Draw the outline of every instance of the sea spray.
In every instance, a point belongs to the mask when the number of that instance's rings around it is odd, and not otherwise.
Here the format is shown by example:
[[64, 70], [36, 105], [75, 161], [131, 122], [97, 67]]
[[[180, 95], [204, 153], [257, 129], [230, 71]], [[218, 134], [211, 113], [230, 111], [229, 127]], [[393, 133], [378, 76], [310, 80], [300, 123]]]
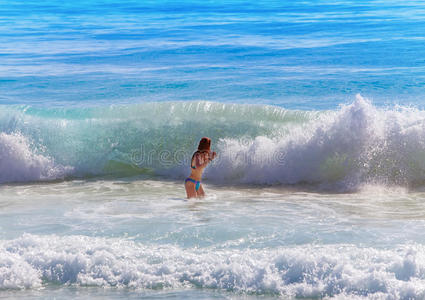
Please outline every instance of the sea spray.
[[243, 183], [268, 184], [296, 184], [305, 183], [325, 185], [346, 190], [356, 188], [364, 184], [388, 184], [411, 185], [422, 184], [425, 179], [425, 112], [409, 108], [387, 109], [379, 109], [358, 95], [356, 101], [348, 105], [342, 105], [339, 111], [326, 111], [318, 117], [293, 128], [288, 132], [274, 137], [260, 136], [253, 138], [250, 143], [241, 143], [237, 140], [226, 138], [221, 141], [221, 159], [207, 173], [210, 178], [219, 181], [235, 181]]
[[72, 167], [56, 164], [52, 158], [37, 153], [32, 146], [26, 137], [19, 133], [7, 134], [2, 132], [0, 135], [0, 182], [13, 182], [34, 181], [58, 179], [64, 178], [68, 174], [72, 173]]

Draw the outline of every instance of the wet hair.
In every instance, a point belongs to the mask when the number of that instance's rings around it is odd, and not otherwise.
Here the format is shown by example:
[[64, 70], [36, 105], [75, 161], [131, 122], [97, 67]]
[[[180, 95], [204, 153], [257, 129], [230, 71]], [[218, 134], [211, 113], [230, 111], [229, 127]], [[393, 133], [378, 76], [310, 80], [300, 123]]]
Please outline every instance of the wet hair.
[[203, 137], [200, 141], [198, 146], [198, 150], [193, 154], [191, 161], [191, 167], [194, 168], [193, 165], [193, 161], [197, 153], [208, 152], [210, 151], [211, 141], [211, 139], [207, 137]]
[[210, 151], [211, 141], [211, 139], [207, 137], [203, 137], [200, 141], [199, 143], [198, 150], [199, 151]]

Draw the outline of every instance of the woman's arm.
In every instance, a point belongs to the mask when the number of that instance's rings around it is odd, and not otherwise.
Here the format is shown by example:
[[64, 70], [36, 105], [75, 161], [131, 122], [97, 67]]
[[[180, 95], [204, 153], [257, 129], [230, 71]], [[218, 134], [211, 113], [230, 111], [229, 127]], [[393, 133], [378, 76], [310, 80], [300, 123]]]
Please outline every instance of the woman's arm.
[[205, 155], [202, 153], [196, 153], [195, 156], [195, 164], [196, 168], [203, 167], [205, 164], [206, 166], [207, 160], [206, 162]]
[[195, 154], [195, 164], [197, 168], [200, 167], [204, 167], [217, 156], [215, 152], [205, 152], [203, 153], [199, 153]]

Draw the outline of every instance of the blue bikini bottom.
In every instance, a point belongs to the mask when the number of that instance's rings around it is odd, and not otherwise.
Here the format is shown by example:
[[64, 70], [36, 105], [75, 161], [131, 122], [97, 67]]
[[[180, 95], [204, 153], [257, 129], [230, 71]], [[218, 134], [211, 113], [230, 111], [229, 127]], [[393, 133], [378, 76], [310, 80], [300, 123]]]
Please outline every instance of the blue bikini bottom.
[[197, 181], [189, 177], [187, 179], [186, 177], [185, 183], [189, 181], [194, 183], [196, 184], [195, 189], [197, 192], [200, 186], [201, 182], [202, 181]]

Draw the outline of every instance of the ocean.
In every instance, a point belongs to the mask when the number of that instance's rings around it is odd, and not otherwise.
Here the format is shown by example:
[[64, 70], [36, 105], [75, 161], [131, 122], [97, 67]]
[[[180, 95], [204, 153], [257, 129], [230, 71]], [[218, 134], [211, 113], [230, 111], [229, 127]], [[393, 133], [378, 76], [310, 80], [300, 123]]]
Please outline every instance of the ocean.
[[[323, 0], [297, 1], [149, 1], [123, 0], [29, 1], [7, 0], [0, 2], [0, 299], [344, 299], [425, 299], [425, 4], [421, 1], [327, 1]], [[183, 181], [190, 173], [190, 159], [201, 137], [208, 136], [218, 156], [207, 168], [202, 182], [207, 195], [204, 199], [186, 199]]]

